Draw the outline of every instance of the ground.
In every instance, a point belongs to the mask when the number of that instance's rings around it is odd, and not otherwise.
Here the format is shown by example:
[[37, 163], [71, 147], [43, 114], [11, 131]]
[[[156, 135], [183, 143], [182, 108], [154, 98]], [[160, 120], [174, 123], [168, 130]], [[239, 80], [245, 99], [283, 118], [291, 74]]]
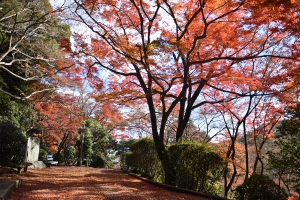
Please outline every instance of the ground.
[[210, 199], [185, 193], [171, 191], [154, 185], [133, 177], [125, 173], [119, 169], [103, 169], [86, 167], [82, 167], [52, 166], [54, 167], [41, 169], [29, 169], [26, 173], [23, 171], [21, 175], [11, 172], [9, 168], [0, 167], [0, 179], [6, 179], [10, 180], [21, 179], [23, 180], [22, 186], [15, 191], [9, 198], [8, 200], [23, 200], [62, 199], [82, 199], [125, 200], [134, 199], [138, 200], [165, 199], [170, 199], [174, 200], [185, 199], [187, 200], [192, 199], [206, 200]]

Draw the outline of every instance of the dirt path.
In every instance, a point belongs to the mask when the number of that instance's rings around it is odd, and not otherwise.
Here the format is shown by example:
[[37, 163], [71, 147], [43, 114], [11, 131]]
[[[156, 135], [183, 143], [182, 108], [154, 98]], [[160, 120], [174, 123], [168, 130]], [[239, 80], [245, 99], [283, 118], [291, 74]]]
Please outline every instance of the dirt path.
[[109, 199], [114, 200], [145, 200], [153, 200], [151, 199], [167, 200], [192, 199], [207, 200], [207, 198], [182, 193], [174, 192], [161, 188], [141, 180], [135, 178], [118, 169], [100, 169], [84, 167], [55, 167], [40, 169], [28, 169], [27, 172], [20, 175], [16, 174], [1, 174], [0, 179], [22, 179], [23, 183], [21, 187], [16, 190], [10, 197], [9, 200], [20, 200], [63, 199], [94, 199], [105, 200]]

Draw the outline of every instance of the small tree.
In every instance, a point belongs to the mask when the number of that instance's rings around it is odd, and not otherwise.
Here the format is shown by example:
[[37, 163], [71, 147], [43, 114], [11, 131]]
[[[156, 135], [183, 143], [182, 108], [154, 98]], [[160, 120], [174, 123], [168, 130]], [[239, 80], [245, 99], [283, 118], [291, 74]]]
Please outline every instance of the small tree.
[[6, 121], [0, 121], [0, 165], [7, 166], [11, 164], [19, 164], [23, 162], [24, 162], [26, 149], [27, 140], [24, 134], [15, 126], [11, 123]]
[[77, 141], [77, 146], [79, 147], [79, 151], [81, 151], [81, 144], [80, 144], [82, 141], [82, 156], [89, 159], [92, 158], [94, 163], [91, 165], [99, 167], [103, 166], [96, 163], [100, 160], [104, 162], [104, 166], [111, 166], [111, 161], [110, 150], [115, 146], [115, 142], [110, 136], [107, 131], [108, 130], [97, 121], [96, 120], [88, 119], [90, 120], [86, 120], [82, 123], [82, 127], [78, 130], [81, 135], [81, 139]]
[[69, 166], [74, 163], [77, 157], [76, 156], [76, 151], [75, 147], [71, 145], [67, 145], [64, 149], [64, 158], [65, 164]]

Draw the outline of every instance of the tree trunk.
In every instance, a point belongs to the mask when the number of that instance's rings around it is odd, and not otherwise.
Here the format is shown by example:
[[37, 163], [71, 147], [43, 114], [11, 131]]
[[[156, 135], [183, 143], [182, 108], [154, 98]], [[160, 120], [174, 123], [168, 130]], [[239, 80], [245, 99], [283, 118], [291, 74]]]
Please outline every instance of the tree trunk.
[[[226, 156], [226, 158], [227, 162], [226, 167], [223, 174], [224, 184], [224, 196], [227, 197], [230, 189], [231, 188], [235, 178], [237, 174], [237, 171], [235, 163], [235, 149], [234, 145], [236, 141], [236, 136], [232, 136], [234, 137], [231, 137], [231, 144]], [[229, 165], [228, 161], [231, 160], [233, 168], [233, 172], [228, 182], [227, 178], [229, 174]]]
[[[256, 173], [258, 167], [257, 167], [258, 165], [258, 161], [261, 165], [260, 174], [263, 174], [264, 169], [264, 165], [262, 160], [261, 157], [261, 151], [263, 150], [263, 146], [265, 142], [265, 138], [258, 148], [256, 146], [256, 156], [253, 168], [253, 173]], [[256, 137], [255, 140], [255, 145], [257, 145], [256, 142]]]
[[176, 186], [176, 169], [172, 163], [172, 162], [165, 148], [164, 142], [164, 138], [160, 135], [161, 136], [155, 135], [159, 137], [154, 137], [155, 144], [157, 153], [160, 160], [162, 164], [163, 169], [165, 174], [165, 178], [164, 183], [168, 184], [169, 185]]
[[177, 173], [175, 168], [169, 164], [166, 164], [164, 168], [165, 176], [165, 184], [171, 185], [172, 186], [176, 186], [177, 181], [176, 178]]
[[244, 119], [243, 124], [243, 134], [244, 138], [245, 152], [245, 160], [246, 164], [245, 175], [244, 182], [246, 182], [248, 178], [249, 174], [249, 161], [248, 148], [248, 144], [246, 130], [246, 122]]
[[58, 158], [60, 154], [60, 153], [64, 147], [68, 138], [69, 138], [70, 132], [68, 131], [66, 131], [63, 138], [58, 147], [58, 149], [54, 157], [56, 158], [54, 159], [58, 159]]
[[80, 149], [79, 153], [80, 153], [79, 157], [79, 161], [78, 165], [81, 166], [82, 166], [83, 154], [83, 146], [84, 140], [84, 136], [82, 133], [81, 138]]

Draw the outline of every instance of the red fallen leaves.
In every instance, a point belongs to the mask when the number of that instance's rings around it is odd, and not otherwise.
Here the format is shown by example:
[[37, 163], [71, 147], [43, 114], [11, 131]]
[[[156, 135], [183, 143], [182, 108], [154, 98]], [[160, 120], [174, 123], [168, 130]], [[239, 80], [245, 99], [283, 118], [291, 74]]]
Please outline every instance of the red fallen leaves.
[[24, 183], [7, 199], [11, 200], [32, 199], [30, 200], [50, 199], [98, 199], [102, 200], [113, 199], [148, 199], [170, 199], [174, 200], [179, 199], [201, 199], [206, 200], [207, 198], [182, 193], [174, 192], [150, 184], [126, 174], [121, 169], [104, 169], [84, 167], [55, 167], [40, 169], [28, 169], [27, 172], [20, 175], [8, 173], [0, 174], [0, 179], [22, 179]]

